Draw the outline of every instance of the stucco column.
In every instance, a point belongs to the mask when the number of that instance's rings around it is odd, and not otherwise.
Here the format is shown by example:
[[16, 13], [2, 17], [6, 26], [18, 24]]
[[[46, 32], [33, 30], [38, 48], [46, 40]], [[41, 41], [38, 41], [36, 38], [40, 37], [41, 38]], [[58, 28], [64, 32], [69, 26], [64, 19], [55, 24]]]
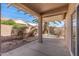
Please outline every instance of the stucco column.
[[70, 54], [73, 55], [73, 54], [71, 50], [71, 19], [72, 13], [75, 11], [76, 7], [75, 9], [76, 4], [71, 3], [70, 5], [69, 3], [68, 10], [66, 16], [66, 32], [65, 33], [66, 45], [69, 50]]
[[43, 42], [42, 37], [42, 17], [40, 17], [38, 21], [38, 38], [40, 43], [42, 43]]

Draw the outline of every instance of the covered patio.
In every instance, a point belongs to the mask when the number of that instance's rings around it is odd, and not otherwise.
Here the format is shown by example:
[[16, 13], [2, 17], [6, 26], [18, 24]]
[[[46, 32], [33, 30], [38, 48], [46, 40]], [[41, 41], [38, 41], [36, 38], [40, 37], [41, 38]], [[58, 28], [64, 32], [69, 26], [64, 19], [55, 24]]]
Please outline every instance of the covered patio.
[[64, 42], [66, 41], [62, 40], [61, 40], [49, 38], [43, 38], [43, 43], [39, 44], [41, 43], [38, 43], [38, 40], [32, 42], [24, 45], [20, 47], [6, 53], [3, 53], [2, 56], [70, 56], [70, 54], [68, 50], [65, 46]]
[[[27, 12], [32, 15], [36, 17], [37, 17], [38, 21], [38, 40], [32, 42], [24, 45], [11, 51], [1, 54], [4, 56], [8, 56], [6, 55], [11, 56], [70, 56], [71, 54], [69, 50], [71, 50], [71, 46], [70, 48], [71, 44], [70, 42], [71, 36], [70, 38], [71, 34], [71, 29], [69, 26], [72, 24], [67, 24], [68, 22], [70, 23], [69, 19], [71, 18], [71, 15], [75, 9], [76, 4], [60, 3], [62, 4], [58, 3], [24, 3], [26, 4], [22, 3], [15, 3], [11, 4], [8, 4], [8, 8], [9, 7], [12, 5], [19, 9], [25, 11], [23, 12]], [[58, 20], [64, 21], [65, 24], [64, 29], [65, 27], [65, 32], [64, 39], [54, 38], [56, 39], [52, 38], [43, 38], [42, 32], [43, 26], [42, 22], [46, 22], [55, 21], [53, 20], [56, 20], [60, 21]], [[70, 32], [68, 32], [69, 30]], [[68, 35], [69, 33], [69, 37]]]

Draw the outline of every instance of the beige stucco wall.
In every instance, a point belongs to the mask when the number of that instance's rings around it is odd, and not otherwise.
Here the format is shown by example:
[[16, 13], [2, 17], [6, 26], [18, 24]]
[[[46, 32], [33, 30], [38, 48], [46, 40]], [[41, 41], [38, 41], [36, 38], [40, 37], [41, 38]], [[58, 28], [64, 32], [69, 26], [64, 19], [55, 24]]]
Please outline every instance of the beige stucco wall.
[[69, 4], [68, 11], [66, 15], [65, 23], [65, 27], [66, 31], [65, 29], [65, 35], [66, 45], [70, 52], [71, 52], [71, 17], [72, 13], [76, 10], [76, 5], [78, 4], [75, 4], [71, 3], [73, 4]]
[[1, 36], [10, 36], [11, 34], [12, 26], [10, 25], [2, 25], [1, 23]]

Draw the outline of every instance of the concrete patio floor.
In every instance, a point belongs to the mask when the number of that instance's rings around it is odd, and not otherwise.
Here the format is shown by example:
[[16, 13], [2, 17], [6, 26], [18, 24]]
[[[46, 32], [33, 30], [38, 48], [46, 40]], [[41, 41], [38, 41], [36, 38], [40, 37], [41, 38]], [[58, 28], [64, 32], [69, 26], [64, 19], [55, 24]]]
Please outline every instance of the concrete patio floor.
[[54, 39], [48, 38], [44, 38], [43, 41], [42, 45], [41, 43], [38, 43], [38, 40], [32, 42], [24, 45], [20, 47], [6, 53], [3, 53], [2, 56], [70, 56], [69, 52], [65, 46], [64, 41], [63, 39]]

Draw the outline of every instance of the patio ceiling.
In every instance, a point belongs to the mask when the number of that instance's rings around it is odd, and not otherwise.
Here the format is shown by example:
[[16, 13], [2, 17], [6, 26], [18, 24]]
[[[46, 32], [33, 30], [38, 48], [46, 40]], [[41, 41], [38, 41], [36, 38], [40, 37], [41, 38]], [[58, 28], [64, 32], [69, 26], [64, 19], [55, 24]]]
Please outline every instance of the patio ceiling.
[[[57, 19], [61, 20], [65, 18], [65, 15], [67, 13], [68, 7], [69, 4], [66, 3], [19, 3], [19, 4], [14, 4], [16, 8], [16, 7], [18, 8], [25, 11], [26, 12], [30, 13], [31, 15], [38, 16], [38, 17], [42, 17], [42, 18], [49, 18], [50, 21], [51, 21], [50, 19], [51, 19], [52, 16], [52, 20], [54, 18], [54, 19], [56, 18]], [[61, 15], [61, 16], [60, 15]], [[49, 17], [50, 17], [50, 18]]]
[[[44, 18], [44, 17], [53, 16], [53, 15], [56, 16], [57, 14], [57, 16], [61, 14], [63, 14], [64, 17], [64, 15], [67, 11], [68, 7], [68, 4], [66, 3], [25, 3], [27, 4], [22, 4], [24, 5], [31, 9], [32, 10], [38, 13]], [[63, 16], [62, 20], [64, 18]]]
[[27, 4], [22, 4], [26, 6], [27, 6], [31, 9], [38, 13], [43, 14], [41, 13], [45, 13], [58, 8], [68, 5], [64, 3], [25, 3]]

